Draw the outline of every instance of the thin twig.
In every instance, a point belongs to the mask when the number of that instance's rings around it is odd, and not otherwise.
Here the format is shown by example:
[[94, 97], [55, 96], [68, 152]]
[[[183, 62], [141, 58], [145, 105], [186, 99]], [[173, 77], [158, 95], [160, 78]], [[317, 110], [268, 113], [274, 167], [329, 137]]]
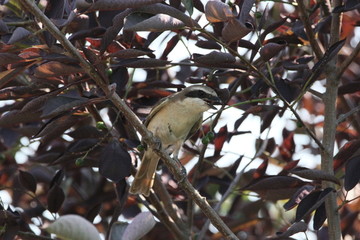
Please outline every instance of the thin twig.
[[300, 12], [300, 18], [303, 23], [306, 30], [306, 34], [310, 43], [311, 46], [317, 58], [317, 59], [321, 59], [323, 55], [323, 54], [314, 34], [311, 24], [309, 20], [309, 17], [306, 12], [306, 8], [303, 0], [297, 0], [298, 5], [298, 9]]
[[152, 148], [157, 155], [161, 158], [173, 174], [182, 189], [187, 192], [190, 197], [193, 198], [202, 211], [211, 221], [216, 228], [228, 239], [238, 239], [235, 235], [203, 197], [197, 192], [182, 173], [175, 161], [169, 157], [169, 155], [160, 149], [151, 132], [147, 130], [138, 118], [116, 92], [111, 92], [109, 87], [96, 70], [93, 65], [83, 58], [77, 49], [70, 42], [36, 5], [32, 0], [25, 0], [21, 2], [26, 8], [29, 11], [35, 16], [62, 45], [72, 56], [78, 60], [81, 66], [87, 74], [89, 74], [109, 99], [124, 115], [127, 120], [131, 123], [140, 134], [147, 145]]
[[360, 52], [360, 41], [359, 41], [356, 47], [353, 49], [351, 54], [345, 58], [345, 59], [339, 67], [339, 69], [336, 78], [339, 79], [341, 79], [340, 78], [348, 67], [354, 60], [355, 58], [359, 56]]

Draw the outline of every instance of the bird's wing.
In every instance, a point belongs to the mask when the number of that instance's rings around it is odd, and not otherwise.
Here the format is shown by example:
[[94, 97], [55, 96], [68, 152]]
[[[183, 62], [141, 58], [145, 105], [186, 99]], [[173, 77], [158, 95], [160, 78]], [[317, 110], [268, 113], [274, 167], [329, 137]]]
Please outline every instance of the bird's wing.
[[192, 135], [196, 133], [198, 129], [202, 126], [203, 119], [202, 114], [198, 121], [194, 124], [187, 136], [186, 139], [189, 139]]
[[172, 101], [173, 95], [171, 95], [171, 96], [160, 99], [153, 107], [149, 114], [146, 118], [144, 124], [147, 127], [149, 123], [156, 114], [157, 113], [162, 109], [165, 105], [166, 100], [171, 101]]

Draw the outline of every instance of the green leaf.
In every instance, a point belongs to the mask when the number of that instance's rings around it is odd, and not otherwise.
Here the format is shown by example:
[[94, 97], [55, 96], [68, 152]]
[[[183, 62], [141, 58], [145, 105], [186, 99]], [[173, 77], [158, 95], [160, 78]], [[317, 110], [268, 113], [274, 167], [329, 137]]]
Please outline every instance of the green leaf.
[[193, 0], [181, 0], [181, 1], [184, 5], [186, 9], [189, 13], [190, 17], [193, 13], [193, 6], [194, 8]]

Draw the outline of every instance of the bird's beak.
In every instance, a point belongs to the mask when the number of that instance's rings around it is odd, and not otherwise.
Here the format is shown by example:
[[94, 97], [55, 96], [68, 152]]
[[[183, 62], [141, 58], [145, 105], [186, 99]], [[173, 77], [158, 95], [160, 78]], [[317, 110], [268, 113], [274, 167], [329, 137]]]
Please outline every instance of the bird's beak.
[[210, 98], [209, 97], [206, 101], [210, 107], [212, 109], [217, 110], [217, 108], [213, 105], [222, 105], [222, 102], [220, 98], [213, 96], [215, 97]]

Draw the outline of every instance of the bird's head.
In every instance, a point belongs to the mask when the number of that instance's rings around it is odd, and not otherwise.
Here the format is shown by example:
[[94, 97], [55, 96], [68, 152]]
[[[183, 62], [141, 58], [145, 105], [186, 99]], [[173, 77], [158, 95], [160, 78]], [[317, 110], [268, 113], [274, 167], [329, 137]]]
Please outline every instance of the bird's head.
[[199, 104], [207, 107], [208, 109], [213, 108], [211, 109], [216, 109], [213, 105], [218, 105], [222, 104], [222, 103], [216, 92], [211, 88], [206, 86], [198, 85], [194, 85], [184, 89], [182, 92], [184, 97], [189, 99], [193, 99], [194, 104]]

